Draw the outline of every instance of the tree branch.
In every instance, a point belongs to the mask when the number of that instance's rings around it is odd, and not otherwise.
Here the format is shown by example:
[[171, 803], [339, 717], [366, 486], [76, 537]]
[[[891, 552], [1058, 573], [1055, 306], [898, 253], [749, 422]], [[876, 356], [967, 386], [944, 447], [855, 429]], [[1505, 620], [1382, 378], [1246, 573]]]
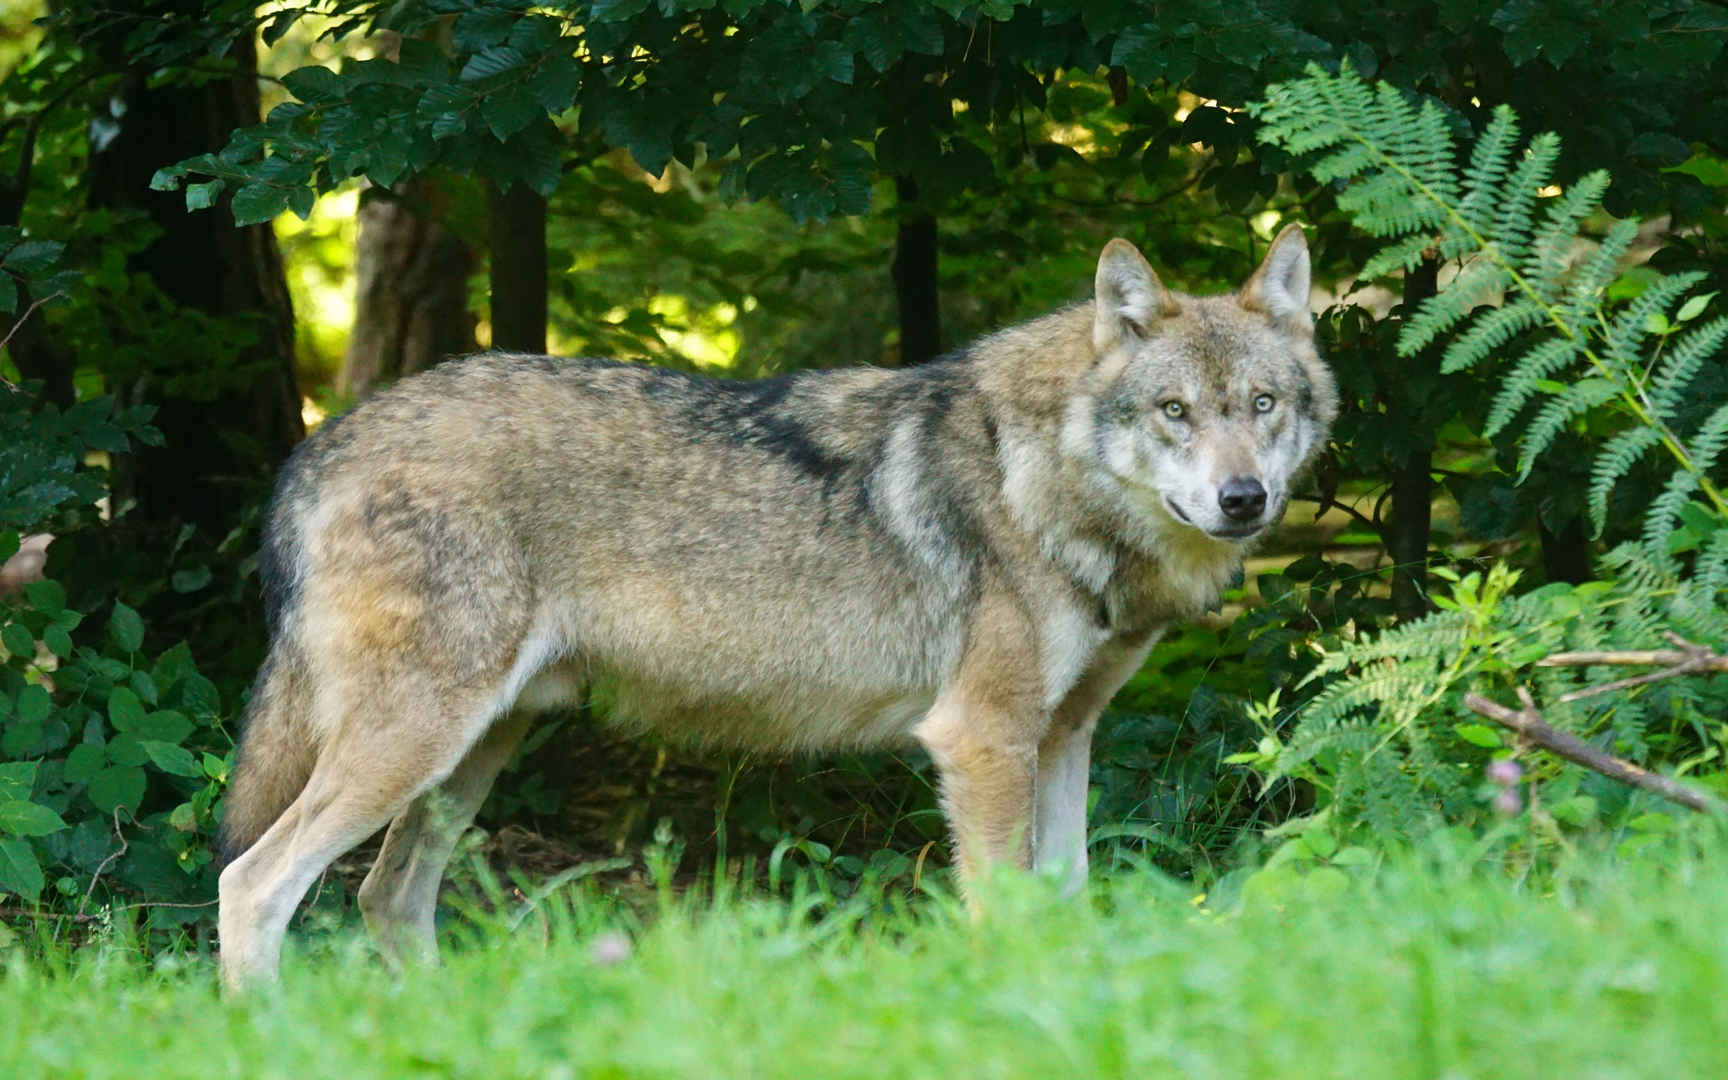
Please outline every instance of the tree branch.
[[1573, 735], [1557, 730], [1546, 723], [1526, 688], [1519, 686], [1517, 692], [1522, 707], [1516, 711], [1474, 693], [1465, 694], [1464, 703], [1474, 712], [1512, 730], [1524, 739], [1567, 760], [1624, 783], [1661, 796], [1696, 811], [1728, 815], [1728, 804], [1599, 750]]
[[1657, 650], [1558, 653], [1539, 661], [1537, 666], [1663, 665], [1664, 670], [1614, 681], [1569, 692], [1556, 700], [1565, 703], [1608, 692], [1684, 675], [1709, 675], [1728, 670], [1728, 658], [1706, 646], [1687, 640], [1669, 630], [1664, 635], [1677, 649]]

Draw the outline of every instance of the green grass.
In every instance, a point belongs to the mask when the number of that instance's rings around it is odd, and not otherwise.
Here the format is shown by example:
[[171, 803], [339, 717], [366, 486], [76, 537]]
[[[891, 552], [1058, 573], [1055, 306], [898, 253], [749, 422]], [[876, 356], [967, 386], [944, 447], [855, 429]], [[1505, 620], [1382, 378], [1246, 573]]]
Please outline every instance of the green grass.
[[[506, 931], [501, 922], [469, 928], [442, 968], [395, 978], [345, 937], [291, 957], [282, 987], [242, 1003], [222, 1003], [206, 961], [146, 965], [118, 946], [64, 956], [16, 946], [0, 980], [0, 1075], [106, 1077], [516, 1076], [865, 1077], [1315, 1077], [1728, 1076], [1728, 856], [1655, 857], [1643, 852], [1635, 866], [1605, 861], [1534, 894], [1486, 872], [1413, 861], [1347, 882], [1327, 874], [1269, 892], [1250, 887], [1239, 910], [1213, 914], [1166, 880], [1128, 873], [1094, 885], [1093, 904], [1057, 901], [1037, 882], [1013, 881], [997, 895], [992, 917], [975, 926], [943, 900], [888, 914], [859, 905], [813, 920], [809, 901], [666, 901], [660, 914], [642, 920], [589, 894]], [[627, 957], [607, 965], [591, 958], [594, 934], [620, 926], [634, 939]]]

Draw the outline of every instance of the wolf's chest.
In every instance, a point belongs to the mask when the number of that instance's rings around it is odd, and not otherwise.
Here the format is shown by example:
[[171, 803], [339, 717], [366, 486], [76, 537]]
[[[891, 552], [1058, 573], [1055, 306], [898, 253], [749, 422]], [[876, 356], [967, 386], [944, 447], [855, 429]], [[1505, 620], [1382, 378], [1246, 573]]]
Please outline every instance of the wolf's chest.
[[1133, 636], [1179, 620], [1195, 618], [1216, 606], [1244, 563], [1241, 547], [1202, 539], [1198, 542], [1178, 540], [1159, 550], [1155, 556], [1138, 557], [1120, 568], [1103, 595], [1102, 602], [1109, 629], [1114, 633]]

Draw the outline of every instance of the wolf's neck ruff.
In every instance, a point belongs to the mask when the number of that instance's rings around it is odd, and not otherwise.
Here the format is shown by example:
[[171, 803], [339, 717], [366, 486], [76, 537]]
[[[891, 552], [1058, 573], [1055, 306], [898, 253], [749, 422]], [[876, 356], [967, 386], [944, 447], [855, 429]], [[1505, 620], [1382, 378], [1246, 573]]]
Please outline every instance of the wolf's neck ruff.
[[1239, 295], [1199, 298], [1168, 292], [1132, 246], [1114, 240], [1099, 258], [1095, 300], [988, 336], [957, 356], [912, 370], [850, 369], [739, 383], [626, 364], [491, 354], [446, 365], [382, 392], [303, 443], [280, 476], [263, 555], [274, 611], [271, 652], [255, 687], [224, 823], [221, 925], [224, 976], [232, 986], [272, 976], [288, 915], [328, 862], [388, 822], [391, 831], [359, 897], [369, 924], [393, 955], [430, 954], [438, 882], [455, 841], [536, 713], [597, 697], [617, 721], [685, 740], [784, 752], [920, 740], [936, 763], [964, 883], [992, 860], [1052, 867], [1083, 881], [1088, 743], [1098, 715], [1165, 625], [1210, 606], [1240, 564], [1245, 541], [1277, 520], [1294, 477], [1319, 448], [1336, 407], [1331, 379], [1314, 351], [1306, 309], [1308, 257], [1299, 231], [1285, 230]]

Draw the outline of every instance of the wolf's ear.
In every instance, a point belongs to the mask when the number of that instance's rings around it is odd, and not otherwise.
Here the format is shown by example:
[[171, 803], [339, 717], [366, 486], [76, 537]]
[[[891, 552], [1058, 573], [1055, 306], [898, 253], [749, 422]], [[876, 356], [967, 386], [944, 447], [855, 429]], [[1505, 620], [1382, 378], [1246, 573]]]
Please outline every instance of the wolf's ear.
[[1115, 345], [1124, 333], [1133, 333], [1143, 338], [1149, 336], [1157, 318], [1180, 315], [1180, 307], [1158, 279], [1151, 267], [1135, 246], [1124, 239], [1111, 239], [1103, 250], [1096, 270], [1094, 344], [1097, 352], [1104, 353]]
[[1243, 308], [1266, 314], [1287, 328], [1312, 333], [1312, 318], [1309, 305], [1311, 280], [1309, 255], [1302, 226], [1292, 223], [1284, 228], [1273, 241], [1261, 265], [1247, 281], [1240, 292], [1240, 302]]

